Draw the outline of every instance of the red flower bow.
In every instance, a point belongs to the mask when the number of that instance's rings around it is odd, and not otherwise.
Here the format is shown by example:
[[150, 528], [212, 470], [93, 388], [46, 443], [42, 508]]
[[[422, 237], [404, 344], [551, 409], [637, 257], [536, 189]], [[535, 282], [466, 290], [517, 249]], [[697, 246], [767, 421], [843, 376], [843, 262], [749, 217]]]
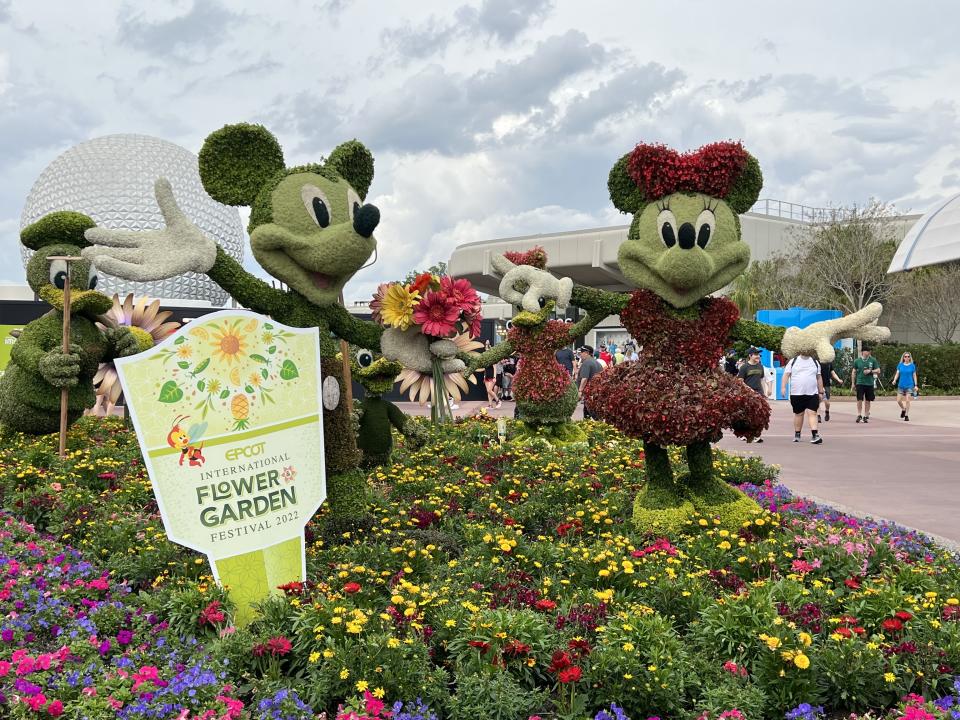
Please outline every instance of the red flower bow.
[[651, 201], [678, 192], [699, 192], [715, 198], [724, 198], [730, 191], [747, 162], [748, 154], [740, 142], [716, 142], [702, 147], [698, 150], [681, 154], [661, 144], [638, 144], [629, 157], [628, 167], [629, 175], [642, 191], [646, 200]]

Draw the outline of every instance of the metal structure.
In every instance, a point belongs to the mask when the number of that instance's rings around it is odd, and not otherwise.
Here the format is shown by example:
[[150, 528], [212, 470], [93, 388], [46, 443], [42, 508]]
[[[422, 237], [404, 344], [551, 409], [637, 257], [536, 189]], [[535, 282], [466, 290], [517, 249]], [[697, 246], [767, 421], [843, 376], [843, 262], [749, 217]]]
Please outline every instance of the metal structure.
[[[188, 218], [232, 256], [242, 262], [245, 234], [237, 209], [220, 204], [207, 195], [200, 181], [197, 156], [180, 146], [155, 137], [131, 134], [107, 135], [86, 141], [66, 151], [47, 166], [31, 188], [21, 216], [21, 228], [54, 211], [73, 210], [89, 215], [99, 226], [139, 231], [161, 229], [165, 225], [154, 197], [154, 182], [159, 176], [170, 179], [178, 203]], [[101, 273], [99, 289], [106, 293], [146, 295], [171, 300], [198, 300], [221, 306], [228, 301], [228, 294], [204, 275], [189, 273], [165, 280], [141, 283], [126, 281]], [[24, 266], [33, 252], [21, 247]]]

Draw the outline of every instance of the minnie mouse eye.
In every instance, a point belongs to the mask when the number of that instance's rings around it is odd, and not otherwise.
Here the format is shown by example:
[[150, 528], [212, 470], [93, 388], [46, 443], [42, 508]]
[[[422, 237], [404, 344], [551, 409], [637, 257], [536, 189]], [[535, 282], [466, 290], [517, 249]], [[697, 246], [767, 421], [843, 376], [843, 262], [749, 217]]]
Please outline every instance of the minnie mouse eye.
[[676, 234], [676, 219], [673, 213], [668, 209], [664, 209], [659, 214], [657, 218], [657, 223], [660, 237], [667, 248], [672, 248], [677, 243]]

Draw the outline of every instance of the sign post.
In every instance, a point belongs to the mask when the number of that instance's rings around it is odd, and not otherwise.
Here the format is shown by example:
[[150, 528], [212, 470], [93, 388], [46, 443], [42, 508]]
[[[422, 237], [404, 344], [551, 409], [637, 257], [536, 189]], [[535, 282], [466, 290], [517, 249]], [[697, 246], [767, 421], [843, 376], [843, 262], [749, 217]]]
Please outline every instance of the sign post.
[[246, 310], [223, 310], [196, 319], [147, 352], [115, 360], [126, 400], [169, 539], [208, 555], [215, 579], [227, 588], [237, 607], [237, 623], [244, 626], [255, 617], [250, 604], [264, 599], [282, 584], [306, 581], [304, 527], [326, 498], [318, 328], [292, 328]]

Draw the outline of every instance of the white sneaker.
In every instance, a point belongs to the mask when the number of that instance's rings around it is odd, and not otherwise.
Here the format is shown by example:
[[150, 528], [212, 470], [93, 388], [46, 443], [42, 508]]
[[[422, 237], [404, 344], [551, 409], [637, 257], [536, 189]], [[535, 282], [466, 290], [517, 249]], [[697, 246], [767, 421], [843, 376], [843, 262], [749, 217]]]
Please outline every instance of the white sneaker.
[[451, 410], [457, 410], [461, 407], [459, 405], [455, 403], [451, 403], [449, 406]]

